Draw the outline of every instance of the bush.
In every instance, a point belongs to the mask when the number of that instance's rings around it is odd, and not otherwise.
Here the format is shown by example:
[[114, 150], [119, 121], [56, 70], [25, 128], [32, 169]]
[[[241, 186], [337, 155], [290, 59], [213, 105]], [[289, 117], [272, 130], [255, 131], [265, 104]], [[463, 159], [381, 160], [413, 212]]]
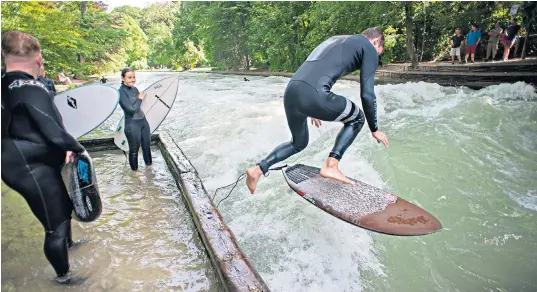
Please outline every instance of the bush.
[[149, 67], [146, 61], [144, 60], [138, 60], [133, 62], [128, 66], [134, 70], [143, 70], [149, 68]]

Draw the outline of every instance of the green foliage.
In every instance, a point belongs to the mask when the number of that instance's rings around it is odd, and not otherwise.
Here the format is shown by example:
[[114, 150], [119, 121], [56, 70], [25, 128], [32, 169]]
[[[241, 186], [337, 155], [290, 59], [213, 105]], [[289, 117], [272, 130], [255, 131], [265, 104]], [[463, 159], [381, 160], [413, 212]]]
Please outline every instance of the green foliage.
[[394, 62], [409, 62], [406, 44], [405, 5], [411, 8], [413, 53], [422, 61], [442, 59], [449, 55], [448, 40], [458, 26], [465, 35], [470, 30], [471, 24], [478, 24], [483, 36], [481, 50], [485, 48], [488, 32], [498, 20], [505, 29], [510, 19], [509, 10], [513, 4], [522, 4], [518, 14], [519, 22], [527, 23], [537, 15], [534, 2], [459, 2], [432, 1], [415, 2], [379, 1], [375, 2], [353, 1], [334, 2], [318, 1], [191, 1], [155, 3], [143, 9], [126, 6], [119, 7], [110, 12], [105, 11], [106, 7], [102, 2], [2, 2], [2, 31], [13, 29], [28, 32], [40, 40], [47, 70], [51, 76], [64, 69], [70, 73], [97, 74], [118, 70], [125, 66], [141, 69], [152, 67], [166, 67], [174, 69], [188, 69], [201, 66], [209, 66], [226, 69], [247, 69], [251, 67], [276, 71], [295, 71], [315, 47], [330, 36], [341, 34], [358, 34], [367, 28], [377, 26], [384, 30], [386, 40], [384, 53], [381, 57], [384, 64]]
[[144, 60], [138, 60], [131, 63], [130, 66], [133, 70], [141, 70], [146, 69], [150, 66], [148, 66], [146, 61]]

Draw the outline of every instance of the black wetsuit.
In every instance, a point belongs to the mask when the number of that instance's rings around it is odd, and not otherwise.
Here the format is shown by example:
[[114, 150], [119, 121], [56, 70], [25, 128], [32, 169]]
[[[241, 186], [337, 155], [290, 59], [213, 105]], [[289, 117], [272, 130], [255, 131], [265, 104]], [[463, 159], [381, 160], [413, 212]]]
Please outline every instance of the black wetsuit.
[[40, 82], [46, 87], [48, 91], [52, 93], [52, 96], [55, 96], [57, 93], [55, 88], [54, 83], [52, 80], [45, 77], [40, 76], [36, 79]]
[[123, 84], [119, 87], [120, 97], [120, 105], [124, 112], [125, 116], [125, 127], [124, 131], [129, 145], [129, 152], [128, 157], [130, 166], [132, 170], [138, 170], [138, 152], [141, 145], [142, 148], [143, 158], [146, 165], [152, 165], [152, 159], [150, 151], [150, 128], [144, 113], [141, 109], [142, 100], [138, 99], [139, 92], [136, 87], [130, 87]]
[[364, 123], [364, 115], [361, 109], [347, 98], [333, 93], [331, 89], [338, 79], [360, 69], [360, 87], [362, 103], [370, 130], [374, 132], [378, 130], [376, 97], [374, 91], [374, 76], [379, 63], [379, 59], [377, 51], [367, 38], [361, 35], [334, 36], [320, 44], [308, 57], [291, 79], [284, 93], [284, 105], [288, 123], [292, 136], [292, 140], [280, 145], [271, 152], [259, 165], [263, 173], [267, 172], [270, 166], [291, 156], [301, 151], [307, 146], [309, 139], [307, 117], [315, 118], [325, 121], [338, 121], [345, 124], [337, 136], [335, 144], [329, 156], [337, 159], [341, 159], [345, 151], [352, 143], [360, 131]]
[[72, 205], [61, 176], [61, 171], [67, 151], [78, 153], [85, 151], [84, 147], [65, 130], [60, 114], [52, 101], [52, 97], [43, 84], [37, 81], [29, 74], [18, 71], [2, 74], [2, 147], [1, 172], [2, 180], [11, 188], [24, 197], [33, 213], [38, 219], [46, 231], [44, 247], [45, 255], [59, 276], [65, 275], [69, 269], [67, 244], [72, 242], [70, 237]]

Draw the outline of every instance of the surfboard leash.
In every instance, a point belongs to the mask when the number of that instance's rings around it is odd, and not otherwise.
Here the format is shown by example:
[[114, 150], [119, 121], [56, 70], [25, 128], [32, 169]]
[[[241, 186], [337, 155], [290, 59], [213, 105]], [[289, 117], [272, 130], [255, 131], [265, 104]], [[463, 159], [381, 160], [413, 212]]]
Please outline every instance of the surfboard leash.
[[[219, 190], [230, 186], [233, 185], [233, 188], [229, 191], [227, 195], [218, 202], [216, 206], [218, 209], [219, 204], [230, 196], [230, 195], [235, 188], [239, 181], [245, 177], [246, 176], [246, 172], [244, 173], [242, 173], [237, 180], [233, 183], [221, 187], [216, 189], [212, 198], [212, 200], [213, 202], [215, 198], [218, 191]], [[275, 170], [281, 170], [287, 167], [287, 164], [284, 164], [286, 165], [276, 167], [269, 169], [269, 172], [264, 176], [268, 176], [270, 171]]]

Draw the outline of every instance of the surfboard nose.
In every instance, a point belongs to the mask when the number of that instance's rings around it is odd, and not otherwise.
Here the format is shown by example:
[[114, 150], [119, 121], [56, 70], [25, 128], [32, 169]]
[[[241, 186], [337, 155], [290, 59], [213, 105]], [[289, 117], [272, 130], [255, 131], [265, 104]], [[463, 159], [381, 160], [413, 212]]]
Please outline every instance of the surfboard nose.
[[408, 236], [413, 236], [430, 234], [441, 230], [442, 226], [439, 220], [431, 214], [423, 209], [399, 197], [396, 203], [390, 204], [382, 211], [367, 215], [361, 218], [359, 224], [365, 228], [379, 232], [395, 235]]

